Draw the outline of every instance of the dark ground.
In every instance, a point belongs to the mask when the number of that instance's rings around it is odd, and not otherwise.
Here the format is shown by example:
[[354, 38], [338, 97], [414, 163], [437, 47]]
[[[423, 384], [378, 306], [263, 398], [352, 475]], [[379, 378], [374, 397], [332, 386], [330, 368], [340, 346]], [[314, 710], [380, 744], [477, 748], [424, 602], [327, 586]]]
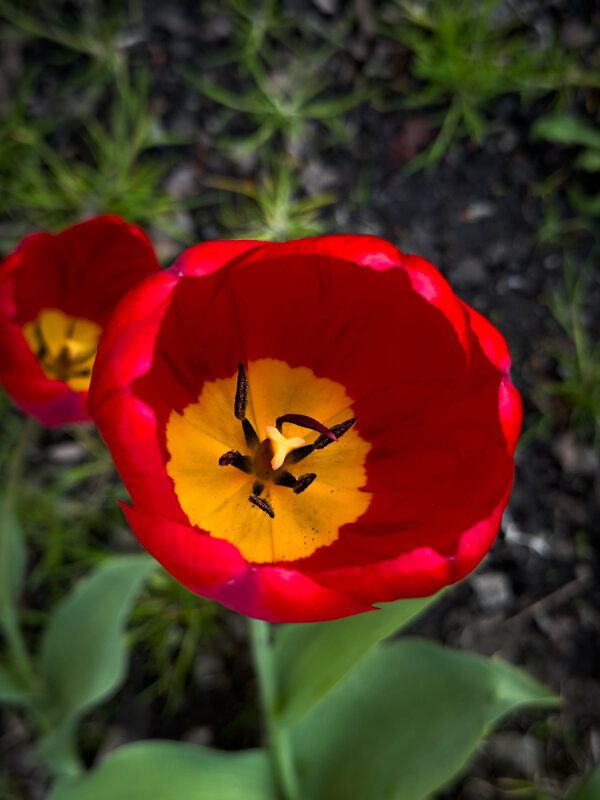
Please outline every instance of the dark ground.
[[[437, 264], [459, 296], [491, 319], [505, 335], [513, 356], [513, 380], [525, 398], [524, 444], [518, 449], [515, 488], [498, 540], [480, 568], [412, 626], [409, 633], [430, 637], [450, 646], [500, 656], [524, 668], [562, 696], [560, 711], [515, 715], [491, 736], [460, 782], [441, 796], [446, 800], [480, 800], [535, 796], [511, 791], [531, 782], [559, 799], [600, 761], [600, 591], [596, 580], [600, 550], [598, 525], [600, 473], [597, 453], [570, 428], [566, 408], [543, 391], [544, 384], [557, 378], [556, 350], [570, 346], [546, 304], [551, 294], [562, 289], [563, 249], [539, 244], [539, 228], [546, 210], [534, 187], [560, 166], [565, 154], [529, 137], [531, 122], [547, 108], [544, 100], [524, 107], [516, 96], [506, 96], [492, 108], [491, 133], [482, 149], [467, 141], [445, 158], [433, 174], [407, 175], [403, 169], [406, 122], [423, 119], [420, 111], [379, 112], [367, 105], [349, 115], [356, 132], [349, 144], [320, 152], [310, 136], [298, 160], [305, 187], [313, 191], [329, 188], [343, 199], [334, 206], [332, 231], [376, 234]], [[135, 651], [127, 684], [117, 698], [82, 724], [83, 743], [89, 759], [124, 741], [150, 737], [180, 738], [233, 749], [258, 743], [255, 691], [242, 618], [222, 611], [220, 634], [199, 653], [183, 702], [167, 715], [159, 698], [147, 704], [138, 694], [153, 678], [143, 652]], [[216, 15], [202, 23], [193, 2], [147, 7], [140, 48], [152, 61], [152, 102], [163, 110], [167, 129], [196, 131], [196, 143], [184, 151], [171, 175], [201, 191], [203, 177], [213, 174], [256, 175], [257, 163], [251, 159], [241, 168], [226, 161], [210, 144], [216, 105], [181, 84], [177, 66], [218, 48], [228, 36], [227, 21]], [[352, 47], [336, 59], [335, 81], [349, 85], [368, 61], [398, 63], [397, 46], [370, 35], [358, 25], [352, 33]], [[38, 771], [31, 775], [31, 757], [13, 714], [7, 720], [13, 730], [12, 773], [33, 798], [43, 797], [44, 776]], [[549, 16], [561, 26], [583, 26], [591, 7], [581, 2], [521, 5], [542, 20]], [[183, 211], [183, 223], [199, 240], [224, 235], [209, 210], [197, 216]], [[587, 296], [589, 320], [598, 325], [600, 290], [596, 273]], [[42, 61], [53, 46], [40, 42], [23, 46], [26, 58], [30, 47]], [[233, 66], [210, 74], [234, 87]], [[582, 238], [574, 245], [579, 259], [587, 256], [592, 242]], [[366, 201], [356, 202], [356, 186], [363, 181], [369, 188]], [[165, 252], [179, 248], [157, 233]]]

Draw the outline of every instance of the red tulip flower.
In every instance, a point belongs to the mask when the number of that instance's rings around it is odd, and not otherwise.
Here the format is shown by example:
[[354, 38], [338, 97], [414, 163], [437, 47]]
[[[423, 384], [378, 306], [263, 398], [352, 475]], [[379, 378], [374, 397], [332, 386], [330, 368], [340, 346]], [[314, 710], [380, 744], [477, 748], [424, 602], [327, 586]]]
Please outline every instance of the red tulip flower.
[[111, 313], [124, 294], [142, 279], [160, 270], [151, 244], [143, 232], [118, 218], [106, 216], [77, 224], [56, 235], [41, 233], [27, 237], [0, 265], [0, 380], [7, 392], [21, 409], [49, 427], [89, 420], [86, 408], [88, 389], [100, 335]]
[[403, 255], [388, 243], [372, 237], [330, 236], [275, 244], [247, 241], [209, 242], [187, 250], [170, 270], [145, 280], [122, 301], [103, 336], [90, 392], [89, 410], [108, 445], [134, 503], [124, 511], [139, 541], [185, 586], [247, 615], [270, 621], [306, 622], [339, 618], [369, 610], [373, 603], [427, 595], [464, 577], [480, 562], [495, 537], [513, 480], [513, 453], [521, 422], [521, 401], [509, 378], [509, 355], [503, 338], [493, 326], [457, 298], [433, 266], [419, 257]]

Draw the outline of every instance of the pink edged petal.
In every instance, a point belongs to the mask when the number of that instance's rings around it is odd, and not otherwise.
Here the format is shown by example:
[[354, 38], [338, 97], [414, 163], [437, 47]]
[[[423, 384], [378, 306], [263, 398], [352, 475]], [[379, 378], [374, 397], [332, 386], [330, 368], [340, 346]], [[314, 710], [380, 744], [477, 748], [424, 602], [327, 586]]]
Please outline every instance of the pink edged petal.
[[405, 255], [405, 268], [409, 276], [413, 289], [432, 305], [439, 309], [446, 317], [454, 328], [465, 353], [468, 355], [470, 351], [469, 333], [462, 302], [456, 297], [449, 284], [432, 264], [419, 256], [411, 255]]
[[186, 250], [174, 263], [167, 273], [177, 277], [188, 276], [202, 277], [210, 274], [218, 270], [252, 250], [263, 249], [270, 246], [261, 241], [247, 240], [227, 240], [223, 241], [209, 241], [194, 246]]
[[262, 244], [262, 248], [244, 258], [244, 264], [259, 260], [273, 258], [286, 258], [292, 256], [321, 256], [348, 261], [377, 270], [386, 270], [391, 268], [404, 266], [404, 255], [396, 248], [386, 241], [373, 236], [365, 235], [350, 235], [342, 234], [300, 239], [287, 242]]
[[430, 596], [445, 586], [461, 580], [479, 564], [490, 548], [498, 531], [503, 511], [511, 491], [508, 491], [490, 515], [459, 536], [456, 554], [446, 557], [427, 547], [418, 548], [399, 557], [361, 566], [329, 570], [313, 575], [318, 582], [338, 591], [346, 591], [361, 602], [389, 602], [405, 598]]
[[522, 419], [522, 403], [519, 393], [511, 382], [509, 374], [511, 363], [510, 354], [505, 340], [501, 333], [484, 317], [466, 304], [462, 303], [465, 312], [468, 316], [470, 325], [477, 338], [486, 357], [497, 370], [502, 373], [498, 397], [498, 407], [501, 424], [509, 452], [514, 453], [521, 427]]
[[462, 534], [460, 538], [456, 555], [451, 560], [452, 579], [448, 582], [453, 583], [460, 580], [472, 571], [478, 565], [489, 550], [497, 534], [501, 521], [502, 515], [510, 494], [510, 488], [502, 500], [488, 517], [484, 519]]
[[509, 452], [513, 454], [515, 450], [521, 429], [522, 419], [522, 403], [520, 395], [507, 376], [505, 376], [500, 384], [498, 400], [500, 419]]
[[[92, 421], [87, 412], [86, 408], [87, 392], [74, 392], [66, 384], [56, 381], [64, 387], [63, 393], [50, 400], [42, 402], [28, 402], [20, 399], [17, 394], [12, 394], [7, 385], [7, 390], [17, 405], [27, 414], [34, 417], [43, 425], [49, 428], [57, 427], [62, 425]], [[49, 383], [51, 381], [40, 381], [40, 385]], [[38, 398], [42, 396], [40, 391]]]
[[368, 603], [379, 602], [390, 602], [403, 598], [430, 596], [453, 581], [450, 560], [427, 547], [421, 547], [398, 557], [374, 563], [329, 570], [313, 574], [314, 578], [321, 584], [341, 593], [347, 593], [360, 602]]
[[91, 421], [86, 409], [87, 392], [74, 392], [66, 382], [47, 378], [41, 368], [38, 360], [32, 352], [23, 336], [21, 328], [5, 318], [0, 318], [0, 380], [6, 391], [17, 405], [26, 413], [34, 417], [45, 426], [50, 427], [80, 422]]
[[316, 583], [310, 578], [294, 570], [271, 567], [256, 567], [249, 564], [235, 546], [223, 540], [208, 536], [189, 526], [121, 503], [131, 527], [141, 544], [179, 581], [196, 593], [211, 598], [242, 614], [272, 622], [312, 622], [330, 620], [371, 610], [371, 606], [360, 603], [344, 594], [339, 594]]
[[175, 495], [171, 481], [166, 472], [163, 453], [159, 447], [155, 412], [142, 401], [124, 392], [115, 394], [102, 404], [94, 420], [103, 438], [110, 450], [119, 471], [123, 477], [133, 502], [142, 504], [149, 511], [175, 519], [186, 520]]
[[226, 583], [220, 590], [211, 596], [224, 605], [248, 616], [271, 622], [301, 623], [326, 621], [366, 612], [373, 609], [368, 599], [362, 602], [349, 595], [346, 587], [340, 592], [334, 591], [296, 570], [274, 567], [256, 567], [248, 566], [247, 570]]
[[500, 332], [484, 317], [472, 308], [462, 301], [459, 301], [468, 317], [470, 326], [476, 335], [485, 354], [494, 366], [502, 373], [508, 374], [511, 362], [508, 347], [504, 338]]

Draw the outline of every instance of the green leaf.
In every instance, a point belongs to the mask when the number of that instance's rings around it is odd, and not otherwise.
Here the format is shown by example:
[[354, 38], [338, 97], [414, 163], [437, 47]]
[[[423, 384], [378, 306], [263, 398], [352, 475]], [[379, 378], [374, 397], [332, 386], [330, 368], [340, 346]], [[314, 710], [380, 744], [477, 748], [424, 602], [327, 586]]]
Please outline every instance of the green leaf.
[[73, 780], [63, 780], [51, 792], [48, 800], [274, 800], [276, 795], [271, 778], [267, 754], [261, 750], [250, 750], [237, 753], [227, 753], [182, 743], [156, 740], [141, 742], [119, 748], [87, 776]]
[[325, 696], [367, 653], [377, 643], [406, 625], [441, 595], [426, 598], [403, 600], [382, 605], [380, 610], [338, 620], [308, 625], [290, 624], [281, 626], [277, 633], [274, 650], [278, 698], [277, 710], [283, 722], [288, 724], [300, 717]]
[[191, 86], [210, 99], [219, 104], [227, 108], [244, 113], [252, 113], [257, 110], [252, 103], [238, 93], [231, 92], [215, 84], [211, 83], [198, 74], [188, 69], [183, 68], [181, 72], [183, 76]]
[[324, 119], [346, 113], [366, 101], [368, 94], [365, 90], [361, 90], [354, 93], [339, 97], [323, 100], [311, 102], [302, 109], [302, 115], [308, 119]]
[[501, 661], [449, 650], [425, 640], [408, 639], [376, 647], [292, 732], [292, 743], [302, 784], [302, 796], [317, 800], [422, 800], [459, 773], [492, 724], [513, 708], [526, 705], [555, 705], [555, 699], [551, 693], [521, 671]]
[[570, 145], [581, 145], [593, 148], [600, 148], [600, 132], [596, 126], [586, 120], [567, 113], [543, 116], [532, 126], [532, 136], [544, 138], [550, 141]]
[[0, 704], [30, 706], [35, 702], [36, 696], [30, 691], [23, 687], [12, 673], [6, 668], [0, 665]]
[[[5, 498], [0, 495], [0, 519], [7, 527], [7, 531], [0, 532], [0, 537], [7, 536], [8, 543], [7, 548], [8, 566], [0, 565], [0, 574], [8, 576], [8, 591], [5, 599], [5, 592], [0, 592], [3, 602], [10, 601], [14, 606], [17, 602], [22, 588], [26, 565], [26, 551], [24, 539], [20, 525], [16, 516], [12, 510], [8, 512], [8, 517], [4, 520], [4, 508]], [[4, 608], [0, 608], [0, 615], [4, 615]]]
[[576, 186], [567, 192], [568, 198], [575, 210], [580, 214], [591, 217], [595, 217], [600, 216], [600, 193], [593, 195], [587, 195], [580, 187]]
[[126, 651], [123, 632], [134, 598], [141, 584], [155, 567], [156, 562], [149, 556], [142, 554], [110, 558], [97, 567], [91, 575], [80, 582], [53, 612], [43, 637], [41, 648], [41, 668], [46, 684], [51, 714], [59, 721], [75, 718], [104, 698], [117, 688], [124, 677], [126, 666]]
[[599, 765], [577, 789], [570, 797], [569, 800], [597, 800], [600, 796], [600, 767]]
[[77, 721], [73, 717], [66, 720], [60, 725], [39, 739], [36, 744], [36, 750], [39, 757], [47, 766], [55, 776], [75, 777], [81, 774], [83, 769], [77, 746]]
[[588, 149], [581, 152], [575, 160], [575, 168], [590, 172], [596, 172], [600, 171], [600, 149]]

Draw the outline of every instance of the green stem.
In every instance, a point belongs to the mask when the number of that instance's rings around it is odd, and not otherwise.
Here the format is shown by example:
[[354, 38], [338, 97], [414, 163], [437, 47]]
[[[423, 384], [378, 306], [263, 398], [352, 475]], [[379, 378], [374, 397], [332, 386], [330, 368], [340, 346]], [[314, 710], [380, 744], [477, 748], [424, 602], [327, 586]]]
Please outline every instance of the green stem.
[[34, 690], [37, 684], [36, 678], [21, 630], [16, 607], [11, 596], [12, 577], [10, 573], [10, 541], [13, 517], [16, 512], [19, 488], [23, 474], [27, 447], [32, 440], [38, 424], [29, 416], [24, 423], [9, 465], [3, 504], [0, 519], [0, 623], [4, 632], [11, 661], [14, 669], [24, 686]]
[[289, 730], [279, 722], [276, 712], [277, 696], [276, 675], [270, 636], [269, 624], [264, 621], [248, 618], [252, 654], [260, 688], [263, 710], [265, 718], [271, 761], [282, 800], [300, 800], [300, 795], [297, 775], [294, 764]]

